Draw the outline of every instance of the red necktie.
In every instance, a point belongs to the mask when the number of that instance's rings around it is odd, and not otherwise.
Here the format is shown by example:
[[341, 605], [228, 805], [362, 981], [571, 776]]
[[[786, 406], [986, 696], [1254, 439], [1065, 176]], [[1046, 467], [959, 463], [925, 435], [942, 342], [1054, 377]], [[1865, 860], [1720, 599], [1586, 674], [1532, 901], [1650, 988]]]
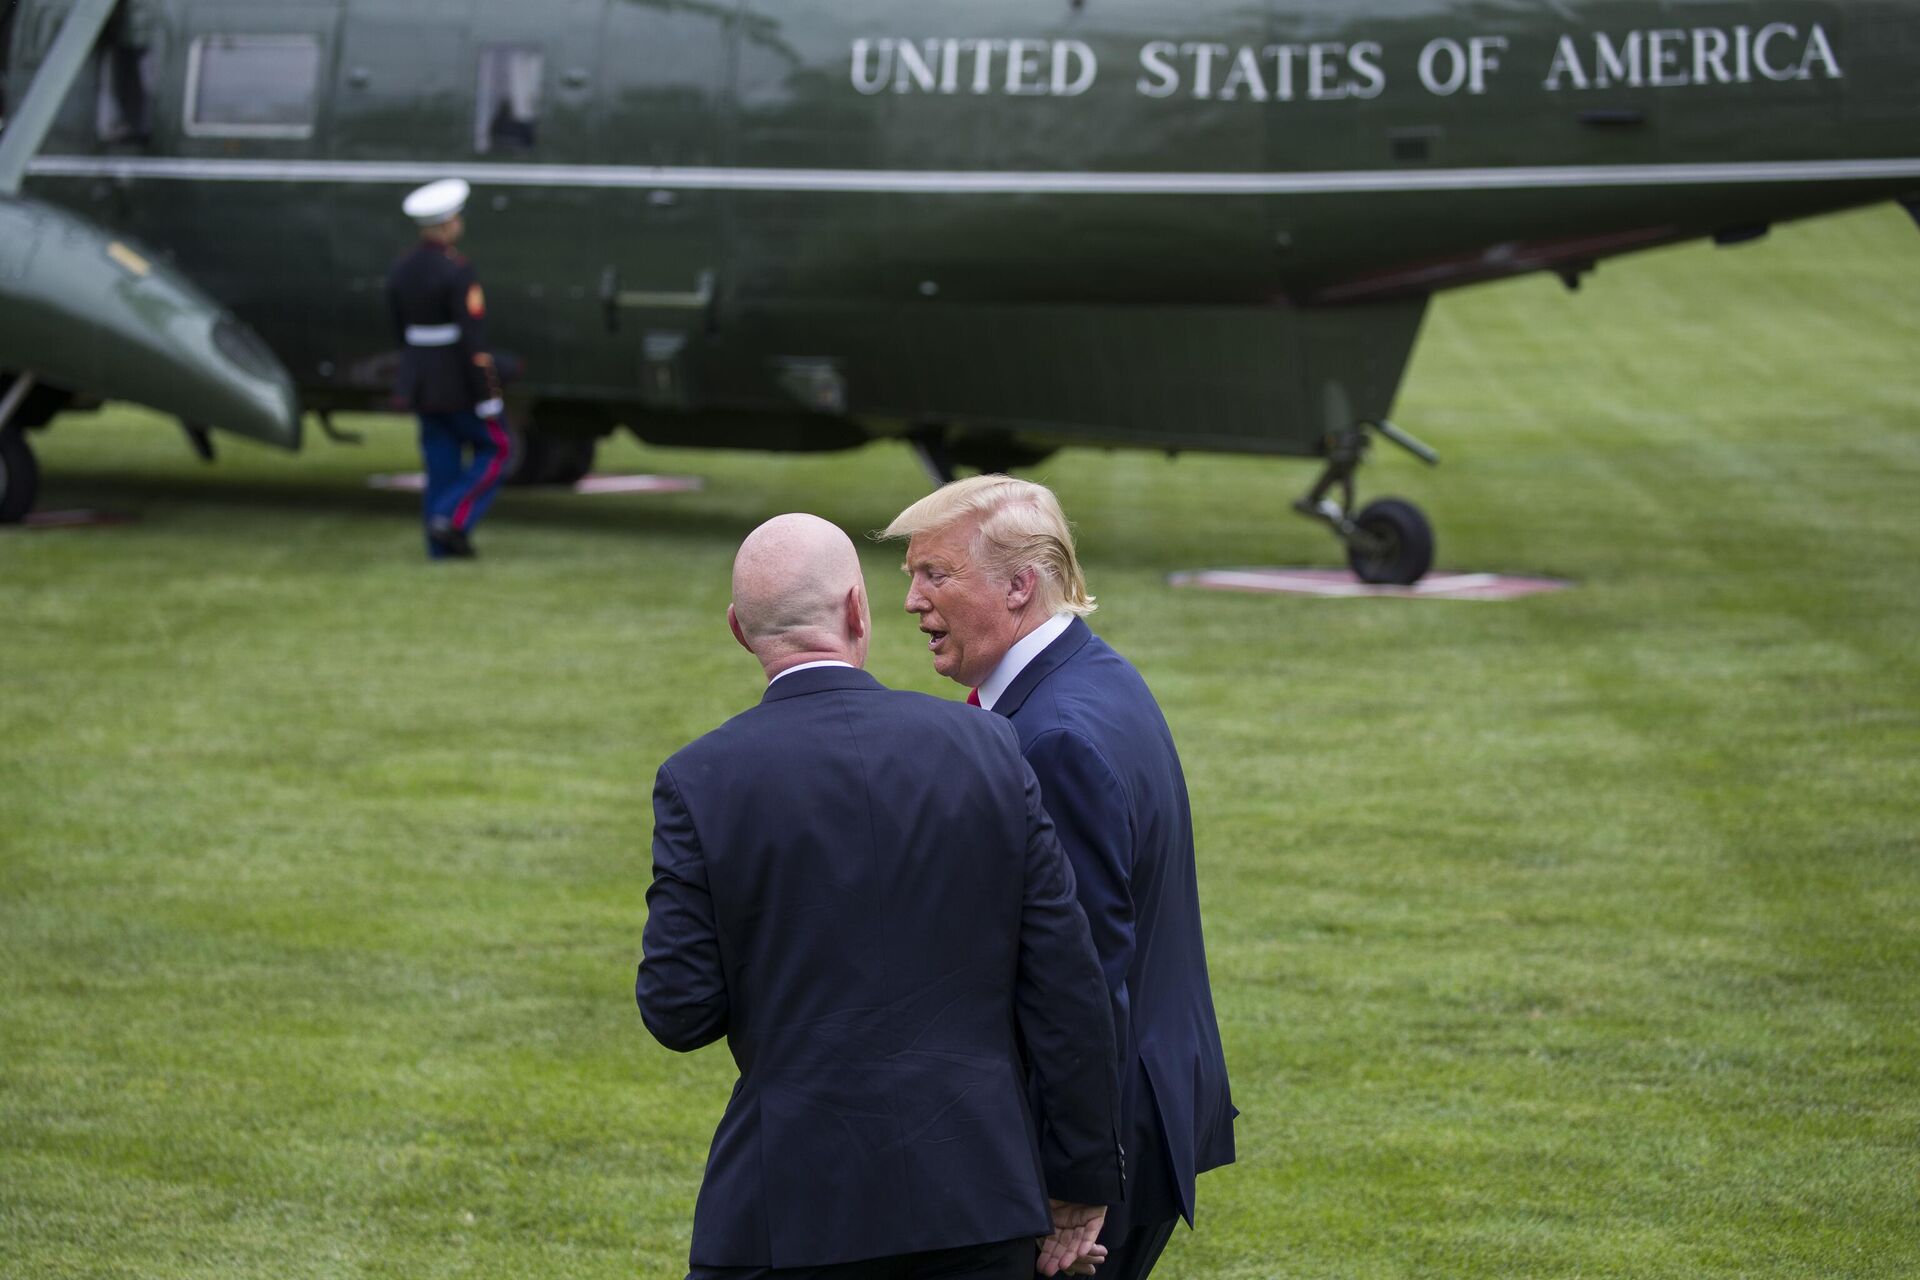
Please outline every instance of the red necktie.
[[978, 688], [975, 688], [970, 690], [967, 700], [968, 705], [978, 707], [982, 705], [980, 700]]

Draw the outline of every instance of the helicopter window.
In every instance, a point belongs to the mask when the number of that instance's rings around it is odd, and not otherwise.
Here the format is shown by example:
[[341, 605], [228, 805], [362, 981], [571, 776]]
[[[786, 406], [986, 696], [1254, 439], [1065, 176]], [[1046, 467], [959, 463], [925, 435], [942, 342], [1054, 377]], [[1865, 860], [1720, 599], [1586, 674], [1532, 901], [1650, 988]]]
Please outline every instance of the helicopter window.
[[194, 40], [189, 52], [185, 128], [190, 136], [305, 138], [312, 133], [320, 59], [318, 38], [307, 35], [217, 35]]
[[478, 65], [475, 125], [475, 150], [481, 152], [524, 150], [535, 146], [544, 58], [541, 50], [520, 46], [490, 46], [480, 49]]

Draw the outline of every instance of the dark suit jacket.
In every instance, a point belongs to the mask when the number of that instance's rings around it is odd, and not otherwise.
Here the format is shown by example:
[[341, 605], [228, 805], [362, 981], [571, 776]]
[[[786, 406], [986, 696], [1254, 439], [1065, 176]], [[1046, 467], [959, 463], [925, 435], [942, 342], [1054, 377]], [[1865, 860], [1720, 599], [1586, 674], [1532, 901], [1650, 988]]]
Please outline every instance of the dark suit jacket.
[[[837, 666], [793, 673], [773, 683], [760, 704], [677, 753], [660, 769], [655, 788], [654, 874], [636, 992], [647, 1026], [664, 1045], [685, 1052], [725, 1036], [741, 1073], [714, 1139], [695, 1213], [691, 1260], [697, 1266], [814, 1266], [1044, 1235], [1051, 1229], [1046, 1196], [1105, 1204], [1122, 1196], [1113, 1030], [1103, 981], [1066, 862], [1010, 728], [970, 707], [886, 689], [865, 672]], [[1035, 1109], [1022, 1082], [1029, 1070], [1041, 1083]]]
[[1106, 1237], [1181, 1214], [1192, 1224], [1196, 1174], [1234, 1160], [1233, 1108], [1208, 979], [1197, 890], [1193, 831], [1186, 785], [1171, 733], [1148, 687], [1132, 666], [1077, 619], [1018, 675], [992, 709], [1011, 720], [1074, 870], [1110, 992], [1121, 1056], [1125, 1142], [1130, 1172], [1128, 1199], [1110, 1215]]

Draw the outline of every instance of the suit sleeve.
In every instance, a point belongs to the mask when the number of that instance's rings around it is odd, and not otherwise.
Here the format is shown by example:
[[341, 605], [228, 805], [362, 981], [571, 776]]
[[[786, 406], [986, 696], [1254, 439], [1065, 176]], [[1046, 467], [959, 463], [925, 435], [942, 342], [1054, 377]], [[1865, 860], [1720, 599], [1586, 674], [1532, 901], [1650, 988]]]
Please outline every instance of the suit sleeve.
[[668, 1048], [685, 1053], [713, 1042], [726, 1033], [730, 1010], [703, 853], [690, 816], [669, 770], [664, 765], [657, 776], [654, 792], [653, 880], [647, 894], [648, 916], [643, 932], [643, 956], [636, 979], [636, 997], [644, 1022], [655, 1038]]
[[1027, 830], [1026, 864], [1016, 988], [1016, 1013], [1039, 1106], [1038, 1123], [1043, 1172], [1050, 1197], [1094, 1206], [1118, 1204], [1124, 1192], [1124, 1162], [1119, 1142], [1120, 1100], [1110, 1008], [1086, 919], [1075, 898], [1074, 877], [1042, 804], [1039, 785], [1030, 767], [1021, 762]]
[[1117, 1047], [1124, 1051], [1130, 1044], [1130, 996], [1127, 983], [1135, 952], [1135, 912], [1131, 886], [1133, 837], [1131, 811], [1122, 784], [1094, 745], [1069, 731], [1056, 730], [1040, 736], [1025, 750], [1026, 757], [1041, 785], [1045, 807], [1073, 869], [1079, 901], [1085, 911], [1111, 1003]]

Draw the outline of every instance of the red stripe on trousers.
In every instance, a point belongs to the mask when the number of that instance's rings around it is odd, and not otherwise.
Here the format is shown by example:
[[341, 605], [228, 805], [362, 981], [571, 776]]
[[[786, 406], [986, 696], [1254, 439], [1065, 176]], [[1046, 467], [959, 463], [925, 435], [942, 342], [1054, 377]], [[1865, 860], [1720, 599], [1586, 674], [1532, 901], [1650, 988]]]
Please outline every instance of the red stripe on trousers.
[[511, 443], [495, 418], [484, 419], [490, 435], [496, 445], [496, 453], [487, 470], [456, 508], [453, 519], [454, 527], [464, 531], [473, 501], [478, 494], [492, 487], [496, 481]]

